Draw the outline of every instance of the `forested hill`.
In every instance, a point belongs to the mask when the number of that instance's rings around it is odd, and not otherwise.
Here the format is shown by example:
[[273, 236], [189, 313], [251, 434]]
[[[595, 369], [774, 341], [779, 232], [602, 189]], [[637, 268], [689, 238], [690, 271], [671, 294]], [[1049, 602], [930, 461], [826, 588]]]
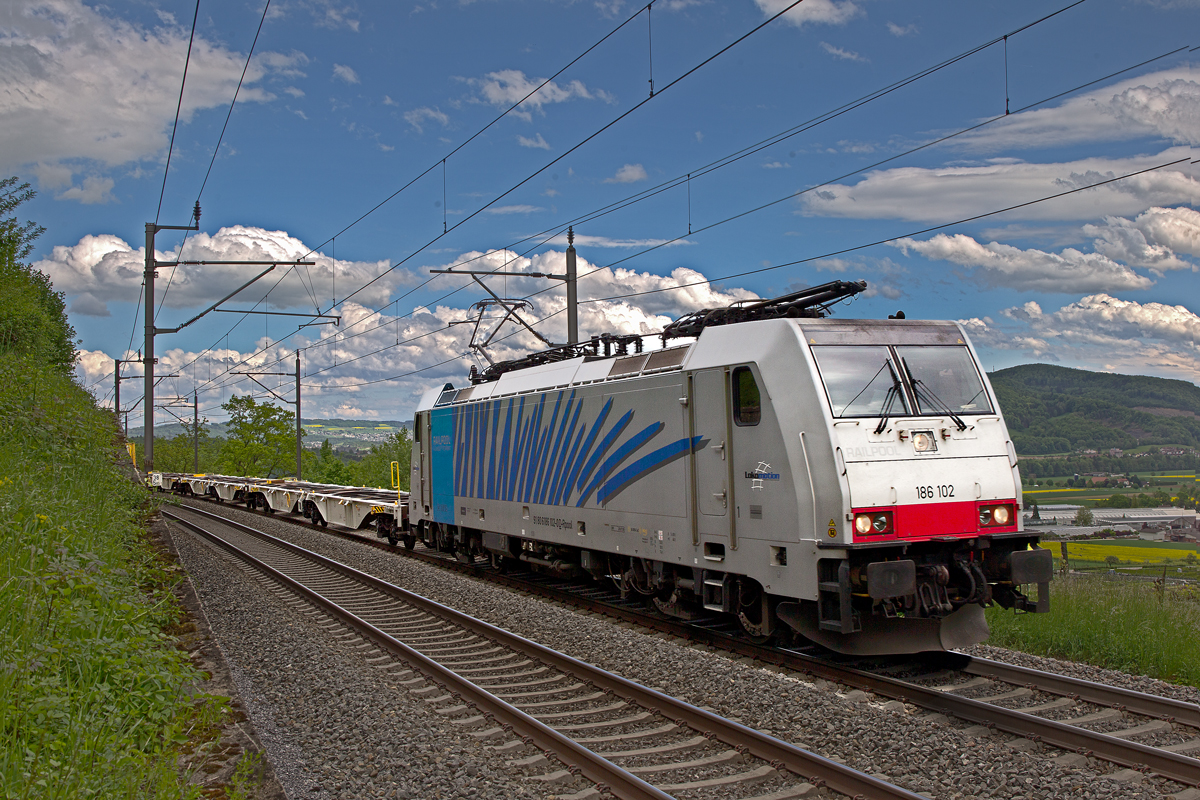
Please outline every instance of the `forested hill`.
[[1200, 387], [1186, 381], [1093, 372], [1043, 364], [1029, 364], [989, 373], [1017, 451], [1023, 455], [1037, 455], [1086, 449], [1133, 448], [1139, 445], [1165, 445], [1200, 446]]

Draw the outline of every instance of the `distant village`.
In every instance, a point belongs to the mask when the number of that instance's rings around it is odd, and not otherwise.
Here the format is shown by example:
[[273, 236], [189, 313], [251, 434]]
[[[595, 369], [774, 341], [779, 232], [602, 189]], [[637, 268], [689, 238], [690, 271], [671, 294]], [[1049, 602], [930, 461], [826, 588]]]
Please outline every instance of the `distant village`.
[[[1046, 537], [1060, 539], [1112, 538], [1125, 537], [1151, 541], [1200, 542], [1200, 521], [1195, 510], [1172, 507], [1146, 508], [1098, 508], [1069, 504], [1042, 504], [1024, 512], [1024, 525], [1026, 529], [1038, 529]], [[1091, 524], [1084, 525], [1076, 524], [1083, 509], [1091, 515]]]

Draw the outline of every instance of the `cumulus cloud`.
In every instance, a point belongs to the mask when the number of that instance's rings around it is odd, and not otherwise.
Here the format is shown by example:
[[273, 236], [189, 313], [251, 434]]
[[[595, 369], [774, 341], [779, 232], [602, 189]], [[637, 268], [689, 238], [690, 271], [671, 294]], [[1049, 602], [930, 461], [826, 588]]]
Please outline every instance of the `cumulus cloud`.
[[[136, 302], [146, 260], [143, 248], [136, 249], [112, 234], [86, 235], [74, 246], [55, 246], [48, 257], [33, 265], [50, 276], [56, 288], [67, 293], [73, 312], [94, 316], [108, 316], [107, 302]], [[338, 288], [362, 286], [387, 270], [390, 260], [371, 262], [336, 260], [322, 253], [307, 255], [316, 265], [288, 270], [279, 266], [266, 281], [245, 290], [229, 303], [253, 304], [280, 276], [285, 278], [271, 293], [268, 302], [272, 308], [312, 308], [312, 301], [305, 283], [327, 306], [333, 289], [335, 268]], [[188, 240], [179, 259], [191, 261], [237, 260], [262, 261], [295, 261], [310, 252], [306, 244], [284, 232], [244, 226], [229, 226], [214, 234], [198, 233]], [[227, 265], [185, 266], [177, 267], [164, 303], [173, 309], [194, 308], [212, 303], [251, 277], [256, 267]], [[384, 304], [396, 287], [414, 282], [413, 273], [396, 269], [359, 295], [362, 302]], [[156, 260], [174, 260], [174, 253], [156, 252]], [[159, 288], [166, 286], [166, 268], [160, 270]]]
[[[580, 234], [575, 234], [574, 241], [580, 248], [598, 247], [603, 248], [641, 248], [684, 245], [693, 243], [684, 239], [671, 240], [661, 239], [623, 239]], [[565, 247], [568, 243], [566, 235], [560, 234], [549, 240], [547, 244]]]
[[1009, 116], [1000, 122], [959, 138], [958, 144], [980, 150], [1005, 150], [1151, 137], [1165, 139], [1177, 144], [1200, 145], [1200, 82], [1193, 67], [1185, 65], [1127, 80], [1071, 98], [1054, 107], [1036, 109]]
[[525, 204], [514, 204], [516, 205], [494, 206], [485, 209], [485, 213], [496, 215], [526, 214], [540, 212], [546, 210], [542, 208]]
[[[843, 24], [861, 12], [851, 0], [806, 0], [784, 15], [783, 19], [799, 27], [809, 24]], [[791, 4], [791, 0], [755, 0], [756, 4], [766, 16], [773, 16]]]
[[[4, 131], [5, 146], [0, 149], [0, 169], [12, 171], [29, 164], [51, 165], [68, 160], [90, 159], [112, 167], [153, 157], [166, 148], [190, 31], [168, 18], [158, 28], [145, 28], [112, 16], [106, 6], [87, 6], [80, 0], [11, 0], [0, 14], [0, 101], [0, 130]], [[188, 122], [198, 110], [227, 105], [241, 75], [245, 57], [198, 35], [193, 45], [181, 118]], [[266, 75], [302, 64], [302, 54], [257, 56], [251, 63], [238, 100], [245, 102], [264, 102], [273, 98], [261, 85]], [[44, 165], [40, 173], [63, 186], [61, 173], [47, 172]], [[87, 187], [80, 187], [79, 194], [89, 196]]]
[[890, 243], [907, 254], [911, 251], [931, 259], [944, 260], [977, 270], [977, 276], [993, 286], [1028, 291], [1073, 292], [1148, 288], [1153, 282], [1124, 265], [1098, 253], [1084, 253], [1074, 248], [1066, 248], [1060, 254], [1034, 249], [1023, 249], [995, 242], [983, 244], [968, 236], [939, 234], [922, 242], [907, 237]]
[[535, 138], [531, 138], [523, 136], [518, 136], [518, 143], [524, 147], [549, 150], [550, 146], [540, 133]]
[[[407, 316], [392, 316], [385, 300], [383, 314], [350, 300], [342, 306], [343, 326], [313, 328], [293, 337], [286, 348], [260, 341], [264, 353], [219, 349], [202, 354], [174, 348], [159, 352], [159, 372], [176, 372], [182, 377], [163, 381], [162, 394], [189, 394], [195, 381], [201, 383], [200, 405], [212, 408], [234, 393], [261, 392], [246, 378], [222, 373], [253, 370], [269, 371], [292, 366], [295, 347], [303, 348], [302, 365], [306, 416], [345, 416], [344, 408], [363, 408], [376, 417], [407, 419], [415, 402], [427, 388], [449, 381], [462, 387], [473, 359], [467, 355], [472, 325], [457, 324], [474, 318], [468, 304], [479, 294], [468, 287], [468, 297], [453, 306], [419, 307]], [[597, 270], [587, 259], [579, 258], [580, 329], [585, 336], [607, 332], [653, 334], [683, 313], [755, 298], [751, 291], [713, 288], [697, 271], [679, 267], [666, 276], [618, 268]], [[516, 274], [507, 278], [509, 294], [530, 295], [546, 288], [546, 280], [522, 276], [522, 272], [564, 273], [565, 252], [557, 250], [526, 258], [511, 251], [470, 252], [462, 254], [447, 267], [470, 261], [473, 269], [493, 269]], [[552, 342], [566, 339], [565, 294], [558, 286], [554, 291], [533, 295], [527, 320], [546, 320], [536, 326]], [[497, 360], [518, 357], [543, 346], [529, 334], [509, 324], [500, 332], [489, 352]], [[103, 389], [111, 386], [112, 355], [85, 350], [76, 366], [86, 385], [100, 381]], [[283, 384], [281, 394], [291, 392], [291, 383]], [[641, 292], [655, 292], [634, 297], [617, 297]], [[136, 364], [126, 374], [137, 374]]]
[[906, 26], [902, 26], [890, 21], [887, 24], [888, 31], [893, 35], [899, 37], [910, 35], [917, 32], [918, 28], [914, 23]]
[[1200, 366], [1200, 316], [1184, 306], [1126, 301], [1105, 293], [1086, 296], [1048, 314], [1035, 302], [1003, 310], [1002, 320], [984, 319], [963, 320], [977, 346], [1000, 350], [1018, 351], [1039, 359], [1069, 362], [1092, 369], [1140, 374], [1147, 373], [1193, 381]]
[[868, 60], [856, 52], [843, 49], [822, 41], [819, 45], [829, 54], [839, 59], [860, 62], [864, 62]]
[[116, 183], [110, 178], [103, 178], [96, 176], [87, 176], [81, 186], [74, 186], [56, 195], [56, 199], [65, 199], [76, 200], [85, 204], [104, 204], [117, 201], [111, 191]]
[[528, 78], [522, 70], [507, 69], [489, 73], [482, 78], [465, 79], [467, 83], [478, 90], [482, 101], [492, 105], [504, 107], [523, 101], [512, 113], [525, 119], [531, 119], [533, 111], [542, 111], [544, 105], [565, 102], [572, 99], [600, 99], [610, 103], [613, 98], [602, 90], [590, 89], [577, 79], [561, 85], [553, 81], [547, 83], [526, 99], [522, 100], [539, 86], [546, 79], [538, 78]]
[[420, 107], [404, 113], [404, 119], [419, 133], [423, 133], [423, 124], [427, 121], [437, 122], [444, 127], [449, 124], [449, 117], [443, 112], [436, 108]]
[[[1007, 160], [980, 166], [958, 166], [935, 168], [906, 167], [868, 172], [856, 185], [827, 184], [804, 195], [801, 202], [803, 214], [873, 219], [882, 218], [943, 222], [993, 211], [1095, 183], [1193, 155], [1189, 148], [1171, 148], [1157, 155], [1120, 159], [1090, 158], [1064, 163], [1029, 163]], [[1091, 220], [1106, 214], [1126, 216], [1139, 214], [1149, 207], [1200, 203], [1200, 182], [1182, 170], [1186, 165], [1146, 173], [1005, 213], [1008, 219]]]
[[359, 84], [360, 80], [355, 70], [348, 66], [334, 63], [332, 73], [333, 77], [343, 81], [348, 84]]
[[605, 179], [604, 183], [630, 183], [648, 179], [648, 175], [644, 167], [640, 164], [629, 164], [627, 163], [617, 170], [616, 174], [612, 177]]
[[1107, 217], [1102, 225], [1085, 225], [1083, 229], [1085, 234], [1095, 239], [1093, 246], [1097, 252], [1132, 265], [1149, 268], [1159, 272], [1182, 269], [1197, 270], [1195, 265], [1178, 257], [1176, 253], [1180, 252], [1194, 256], [1200, 256], [1200, 213], [1188, 207], [1164, 208], [1154, 207], [1132, 220], [1118, 217]]

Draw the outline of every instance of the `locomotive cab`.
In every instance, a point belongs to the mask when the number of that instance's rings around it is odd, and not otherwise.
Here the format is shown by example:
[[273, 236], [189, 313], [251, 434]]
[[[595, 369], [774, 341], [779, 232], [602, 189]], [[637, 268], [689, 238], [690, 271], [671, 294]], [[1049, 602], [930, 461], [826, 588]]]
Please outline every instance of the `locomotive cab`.
[[[965, 646], [983, 640], [988, 632], [981, 609], [993, 603], [1025, 612], [1048, 611], [1051, 553], [1037, 548], [1037, 537], [1021, 530], [1022, 497], [1016, 455], [992, 391], [964, 331], [956, 323], [897, 320], [877, 321], [814, 321], [800, 323], [820, 404], [831, 430], [831, 444], [843, 499], [841, 523], [817, 539], [817, 602], [808, 608], [784, 607], [780, 615], [810, 638], [852, 652], [892, 652]], [[1037, 585], [1036, 600], [1024, 595], [1022, 586]]]

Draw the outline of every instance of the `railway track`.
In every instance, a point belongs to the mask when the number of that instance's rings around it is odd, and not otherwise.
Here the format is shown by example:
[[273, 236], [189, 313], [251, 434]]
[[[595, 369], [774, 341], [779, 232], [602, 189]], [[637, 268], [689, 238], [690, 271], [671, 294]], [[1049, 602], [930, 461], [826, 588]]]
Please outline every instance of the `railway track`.
[[[1063, 750], [1066, 764], [1093, 756], [1125, 768], [1123, 779], [1138, 780], [1132, 772], [1151, 773], [1191, 787], [1200, 786], [1200, 761], [1188, 754], [1200, 754], [1200, 705], [953, 653], [932, 662], [847, 662], [822, 651], [775, 648], [757, 644], [737, 635], [733, 628], [710, 620], [683, 622], [620, 600], [615, 592], [591, 589], [581, 593], [567, 582], [532, 573], [502, 575], [488, 565], [465, 563], [446, 554], [427, 551], [420, 546], [411, 551], [338, 530], [337, 535], [504, 584], [522, 591], [611, 616], [646, 628], [792, 670], [890, 700], [895, 700], [969, 723], [968, 732], [984, 736], [1002, 731], [1033, 745], [1041, 743]], [[1134, 738], [1162, 740], [1161, 746], [1139, 743]]]
[[[202, 509], [163, 510], [164, 516], [227, 551], [247, 566], [315, 606], [333, 626], [349, 628], [379, 651], [377, 658], [399, 658], [411, 668], [410, 689], [456, 723], [476, 729], [475, 736], [514, 754], [531, 743], [605, 791], [622, 798], [665, 798], [709, 795], [714, 791], [761, 800], [784, 800], [806, 796], [817, 786], [867, 800], [915, 800], [921, 796], [560, 653], [304, 549]], [[515, 768], [533, 768], [551, 764], [543, 754], [510, 761]], [[560, 770], [540, 776], [547, 781], [561, 780], [569, 775]]]

